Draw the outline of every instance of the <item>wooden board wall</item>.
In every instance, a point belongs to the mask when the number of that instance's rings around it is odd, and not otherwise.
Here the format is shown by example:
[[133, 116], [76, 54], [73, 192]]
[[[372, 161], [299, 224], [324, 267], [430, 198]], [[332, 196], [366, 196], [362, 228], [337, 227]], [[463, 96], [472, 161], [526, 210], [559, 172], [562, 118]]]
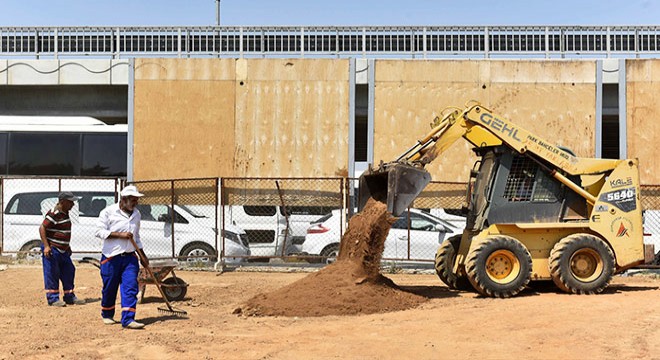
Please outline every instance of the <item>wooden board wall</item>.
[[660, 103], [657, 99], [660, 92], [660, 60], [626, 60], [626, 76], [627, 88], [626, 92], [627, 102], [626, 115], [627, 127], [627, 154], [629, 158], [638, 158], [640, 162], [640, 180], [642, 184], [660, 184], [660, 174], [656, 169], [657, 145], [660, 141], [660, 128], [659, 124], [660, 114]]
[[[500, 115], [529, 130], [561, 145], [570, 147], [579, 156], [595, 156], [595, 89], [596, 67], [594, 61], [524, 61], [490, 60], [457, 61], [447, 60], [418, 61], [402, 60], [376, 60], [375, 77], [374, 162], [389, 161], [411, 146], [430, 130], [430, 122], [448, 106], [463, 107], [467, 100], [476, 100]], [[475, 160], [466, 141], [459, 141], [427, 167], [435, 181], [465, 181]]]
[[234, 175], [241, 177], [317, 177], [347, 175], [348, 151], [349, 73], [348, 60], [324, 59], [243, 59], [237, 61], [236, 104], [236, 145]]
[[134, 146], [134, 178], [138, 180], [207, 177], [314, 177], [346, 175], [348, 159], [348, 124], [349, 102], [348, 60], [324, 59], [138, 59], [136, 63], [135, 79]]
[[225, 176], [231, 176], [233, 167], [235, 88], [235, 59], [137, 59], [135, 67], [134, 134], [134, 179], [139, 180]]

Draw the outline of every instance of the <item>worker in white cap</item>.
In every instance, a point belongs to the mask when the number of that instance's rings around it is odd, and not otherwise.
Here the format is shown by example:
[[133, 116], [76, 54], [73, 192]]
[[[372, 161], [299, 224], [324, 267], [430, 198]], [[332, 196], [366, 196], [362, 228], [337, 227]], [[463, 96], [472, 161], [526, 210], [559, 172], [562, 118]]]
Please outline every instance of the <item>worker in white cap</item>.
[[[138, 279], [139, 265], [136, 251], [140, 252], [139, 258], [143, 260], [143, 266], [148, 266], [148, 260], [143, 251], [139, 233], [140, 227], [141, 215], [137, 207], [138, 199], [144, 195], [138, 192], [136, 186], [130, 185], [120, 191], [120, 202], [109, 206], [100, 212], [97, 224], [96, 236], [103, 240], [101, 264], [101, 275], [103, 283], [101, 306], [101, 314], [104, 324], [109, 325], [117, 323], [114, 319], [116, 298], [118, 287], [121, 291], [121, 323], [124, 328], [133, 329], [143, 329], [144, 324], [135, 321], [138, 289]], [[130, 239], [134, 240], [138, 248], [134, 247]]]

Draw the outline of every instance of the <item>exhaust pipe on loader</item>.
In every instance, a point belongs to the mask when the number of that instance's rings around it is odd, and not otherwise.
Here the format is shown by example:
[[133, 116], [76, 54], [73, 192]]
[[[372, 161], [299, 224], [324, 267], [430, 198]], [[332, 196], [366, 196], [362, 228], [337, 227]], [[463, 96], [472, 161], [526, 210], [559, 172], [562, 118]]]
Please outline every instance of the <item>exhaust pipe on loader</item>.
[[408, 165], [399, 163], [391, 163], [387, 164], [383, 164], [376, 170], [370, 168], [359, 177], [359, 189], [358, 212], [362, 210], [370, 197], [387, 205], [387, 209], [393, 216], [398, 217], [405, 211], [431, 180], [430, 174], [425, 170]]

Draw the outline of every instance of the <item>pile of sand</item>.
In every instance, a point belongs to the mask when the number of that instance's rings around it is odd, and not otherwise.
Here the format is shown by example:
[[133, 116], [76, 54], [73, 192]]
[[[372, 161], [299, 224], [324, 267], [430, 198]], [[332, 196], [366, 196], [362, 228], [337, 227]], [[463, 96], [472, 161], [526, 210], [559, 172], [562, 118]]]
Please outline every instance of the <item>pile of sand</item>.
[[336, 262], [302, 279], [271, 293], [260, 294], [252, 298], [242, 307], [241, 312], [247, 315], [288, 316], [316, 316], [366, 314], [403, 310], [417, 306], [427, 299], [401, 290], [390, 280], [380, 274], [379, 270], [385, 239], [395, 219], [387, 212], [385, 205], [370, 199], [361, 213], [357, 214], [350, 220], [348, 228], [341, 242], [340, 255]]

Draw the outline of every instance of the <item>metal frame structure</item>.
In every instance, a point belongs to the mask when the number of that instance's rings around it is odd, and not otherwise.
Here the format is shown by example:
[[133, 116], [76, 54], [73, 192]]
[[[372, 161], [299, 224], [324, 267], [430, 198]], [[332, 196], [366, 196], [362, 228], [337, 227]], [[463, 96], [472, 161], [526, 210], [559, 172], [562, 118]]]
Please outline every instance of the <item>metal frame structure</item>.
[[605, 57], [660, 55], [660, 25], [647, 26], [308, 26], [186, 26], [54, 27], [0, 27], [0, 57], [54, 57], [100, 56], [113, 58], [150, 56], [193, 57], [275, 57], [279, 56], [298, 57], [312, 56], [329, 57], [373, 57], [402, 56], [415, 58], [464, 56], [471, 57], [516, 56], [552, 58], [596, 56]]

